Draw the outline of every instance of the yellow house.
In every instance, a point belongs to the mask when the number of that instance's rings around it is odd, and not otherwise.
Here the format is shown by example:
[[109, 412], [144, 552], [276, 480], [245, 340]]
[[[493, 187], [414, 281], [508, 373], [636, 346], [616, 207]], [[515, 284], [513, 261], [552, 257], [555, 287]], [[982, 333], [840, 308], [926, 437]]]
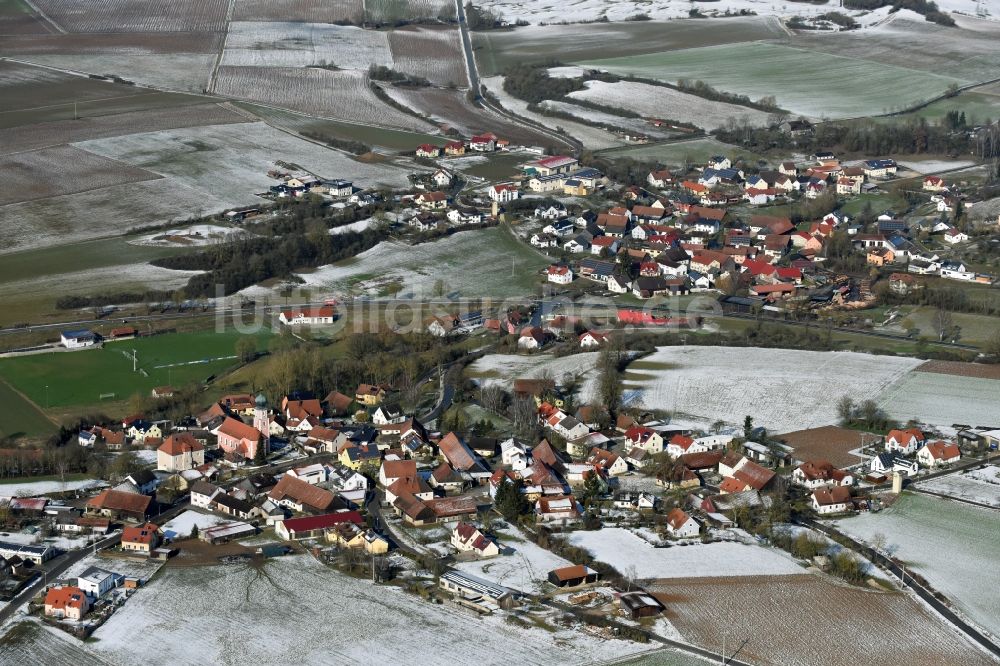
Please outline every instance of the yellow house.
[[375, 406], [380, 404], [383, 400], [385, 396], [385, 390], [381, 387], [376, 385], [360, 384], [357, 389], [355, 398], [358, 403], [368, 406]]
[[341, 523], [326, 530], [326, 540], [343, 548], [356, 549], [363, 549], [366, 553], [374, 555], [388, 553], [388, 542], [372, 530], [363, 530], [353, 523]]
[[148, 438], [162, 439], [163, 435], [161, 428], [156, 424], [151, 424], [139, 421], [132, 425], [127, 434], [136, 442], [143, 442]]
[[569, 179], [564, 183], [563, 188], [564, 194], [568, 196], [588, 196], [592, 191], [581, 181], [577, 179]]
[[376, 445], [371, 445], [359, 446], [350, 444], [342, 448], [338, 456], [338, 461], [346, 467], [355, 471], [359, 470], [367, 464], [378, 464], [381, 459], [381, 453]]

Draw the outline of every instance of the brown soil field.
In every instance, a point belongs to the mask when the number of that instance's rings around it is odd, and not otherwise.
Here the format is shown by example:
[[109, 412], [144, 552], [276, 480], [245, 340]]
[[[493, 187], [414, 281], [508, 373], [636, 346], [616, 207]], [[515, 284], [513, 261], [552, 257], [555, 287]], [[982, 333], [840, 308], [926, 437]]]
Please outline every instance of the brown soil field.
[[44, 21], [31, 12], [28, 7], [10, 7], [8, 11], [0, 10], [0, 35], [4, 36], [4, 43], [8, 36], [19, 35], [45, 35], [54, 32]]
[[201, 53], [217, 53], [221, 48], [223, 33], [219, 32], [126, 33], [40, 34], [26, 34], [22, 32], [16, 35], [6, 36], [0, 41], [0, 53], [7, 56], [57, 54], [116, 54]]
[[174, 108], [152, 109], [71, 120], [54, 121], [0, 129], [0, 152], [8, 154], [79, 141], [176, 128], [248, 122], [246, 117], [213, 103], [209, 104], [197, 104]]
[[85, 102], [89, 100], [127, 97], [149, 92], [144, 89], [67, 74], [46, 68], [5, 61], [0, 61], [0, 113], [35, 108], [61, 102]]
[[544, 135], [512, 123], [476, 107], [467, 101], [462, 91], [433, 88], [399, 88], [389, 92], [393, 97], [402, 99], [407, 106], [436, 120], [440, 125], [457, 128], [464, 136], [489, 131], [516, 144], [549, 146], [554, 142]]
[[76, 33], [177, 32], [224, 31], [229, 0], [174, 0], [167, 2], [156, 0], [99, 0], [83, 3], [72, 0], [35, 0], [40, 10], [54, 22], [68, 32]]
[[983, 665], [995, 663], [905, 593], [876, 591], [837, 583], [818, 575], [807, 574], [790, 576], [673, 579], [660, 581], [648, 588], [665, 604], [667, 617], [687, 640], [707, 649], [722, 651], [725, 636], [727, 656], [765, 665], [784, 666], [880, 666], [903, 656], [909, 666], [939, 666], [943, 664]]
[[[862, 446], [862, 438], [867, 433], [832, 425], [775, 435], [775, 439], [780, 440], [795, 450], [796, 458], [804, 460], [825, 460], [838, 467], [845, 467], [858, 464], [861, 460], [849, 452]], [[869, 439], [875, 435], [868, 434]]]
[[71, 146], [64, 145], [50, 148], [0, 157], [0, 173], [8, 174], [0, 182], [0, 205], [28, 201], [81, 192], [117, 185], [155, 179], [161, 177], [151, 172]]
[[938, 361], [928, 361], [915, 368], [915, 371], [978, 378], [1000, 380], [1000, 364], [987, 365], [983, 364], [936, 360]]
[[233, 21], [257, 21], [318, 22], [333, 23], [341, 21], [360, 21], [364, 14], [364, 0], [340, 0], [333, 2], [318, 0], [235, 0]]
[[460, 87], [468, 87], [468, 80], [461, 48], [459, 31], [454, 28], [421, 28], [412, 26], [391, 31], [388, 36], [395, 69], [411, 75], [423, 77], [438, 85], [446, 85], [453, 84]]

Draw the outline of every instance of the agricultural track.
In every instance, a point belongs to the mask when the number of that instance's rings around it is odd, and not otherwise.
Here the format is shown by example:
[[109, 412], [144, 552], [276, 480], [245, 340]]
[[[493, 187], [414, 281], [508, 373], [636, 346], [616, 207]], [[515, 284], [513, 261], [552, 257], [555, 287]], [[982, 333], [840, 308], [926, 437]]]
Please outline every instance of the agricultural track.
[[909, 486], [909, 490], [943, 499], [954, 501], [978, 507], [993, 510], [1000, 510], [996, 505], [991, 505], [959, 497], [925, 489], [916, 485]]

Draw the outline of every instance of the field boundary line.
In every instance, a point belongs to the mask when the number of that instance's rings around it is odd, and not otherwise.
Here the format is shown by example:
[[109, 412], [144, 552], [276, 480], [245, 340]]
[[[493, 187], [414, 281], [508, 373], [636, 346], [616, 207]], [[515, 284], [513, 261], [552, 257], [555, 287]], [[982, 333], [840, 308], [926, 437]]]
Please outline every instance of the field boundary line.
[[227, 8], [224, 37], [212, 69], [210, 73], [205, 92], [210, 94], [214, 91], [217, 81], [217, 74], [226, 50], [234, 10], [235, 0], [229, 0]]
[[24, 0], [27, 5], [40, 17], [42, 18], [60, 33], [63, 34], [68, 34], [68, 31], [66, 30], [44, 12], [31, 0]]
[[930, 490], [920, 487], [920, 480], [911, 486], [910, 490], [932, 496], [942, 499], [954, 501], [982, 508], [996, 511], [1000, 511], [1000, 506], [991, 505], [967, 499]]
[[25, 394], [0, 376], [0, 382], [20, 397], [57, 428], [59, 428], [61, 424], [44, 411], [32, 400]]

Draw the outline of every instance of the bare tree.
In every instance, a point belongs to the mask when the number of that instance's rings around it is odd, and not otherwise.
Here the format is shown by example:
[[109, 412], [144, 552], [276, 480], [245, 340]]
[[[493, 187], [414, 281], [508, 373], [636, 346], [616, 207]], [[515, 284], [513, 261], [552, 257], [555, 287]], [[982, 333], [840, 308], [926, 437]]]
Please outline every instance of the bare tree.
[[932, 326], [937, 333], [940, 341], [943, 341], [946, 336], [952, 331], [954, 324], [953, 316], [951, 312], [942, 308], [938, 308], [934, 313], [932, 320]]

